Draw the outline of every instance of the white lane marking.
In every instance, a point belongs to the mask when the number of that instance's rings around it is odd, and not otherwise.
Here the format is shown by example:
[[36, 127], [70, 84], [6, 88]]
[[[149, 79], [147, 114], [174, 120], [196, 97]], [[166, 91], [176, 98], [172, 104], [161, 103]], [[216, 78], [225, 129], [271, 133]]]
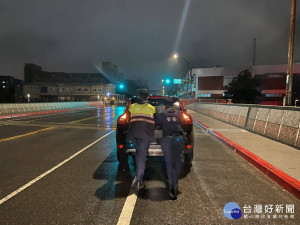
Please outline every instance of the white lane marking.
[[41, 179], [55, 170], [69, 161], [78, 155], [104, 138], [114, 132], [114, 130], [110, 132], [101, 137], [85, 147], [68, 158], [63, 161], [42, 174], [26, 184], [10, 194], [0, 200], [0, 205], [16, 195], [30, 186]]
[[134, 185], [136, 182], [136, 178], [134, 178], [131, 188], [127, 197], [121, 213], [118, 221], [117, 225], [130, 225], [130, 223], [135, 205], [137, 200], [137, 196], [134, 189]]

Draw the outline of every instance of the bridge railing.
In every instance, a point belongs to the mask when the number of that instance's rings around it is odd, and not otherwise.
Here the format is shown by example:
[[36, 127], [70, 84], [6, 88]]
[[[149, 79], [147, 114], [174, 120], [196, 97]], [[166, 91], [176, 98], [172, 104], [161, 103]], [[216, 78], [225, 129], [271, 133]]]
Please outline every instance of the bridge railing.
[[273, 106], [253, 105], [231, 104], [196, 103], [194, 103], [187, 106], [187, 108], [222, 121], [226, 122], [249, 131], [254, 132], [289, 145], [300, 148], [300, 108], [294, 107], [283, 107]]
[[36, 112], [51, 111], [69, 109], [77, 109], [82, 108], [99, 106], [103, 105], [103, 102], [98, 101], [100, 102], [65, 102], [45, 103], [20, 103], [4, 104], [0, 104], [0, 116], [7, 115], [21, 114], [24, 113]]

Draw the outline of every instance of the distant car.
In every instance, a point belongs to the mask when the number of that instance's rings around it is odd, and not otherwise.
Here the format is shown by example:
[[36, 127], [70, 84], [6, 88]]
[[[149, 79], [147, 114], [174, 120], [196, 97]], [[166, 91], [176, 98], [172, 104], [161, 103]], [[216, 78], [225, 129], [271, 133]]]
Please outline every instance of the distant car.
[[[185, 142], [185, 148], [182, 157], [182, 162], [186, 165], [191, 165], [193, 158], [194, 141], [193, 126], [193, 122], [192, 118], [186, 111], [181, 101], [176, 97], [154, 96], [149, 96], [148, 100], [156, 109], [156, 113], [159, 113], [163, 111], [163, 106], [166, 100], [169, 99], [173, 100], [175, 109], [182, 111], [183, 113], [184, 126], [183, 126]], [[126, 162], [128, 159], [128, 155], [135, 155], [136, 150], [133, 142], [126, 140], [127, 135], [129, 126], [129, 106], [133, 103], [130, 99], [123, 114], [118, 117], [117, 124], [116, 136], [117, 150], [117, 157], [119, 162]], [[160, 143], [162, 136], [162, 130], [156, 127], [155, 134], [155, 141], [150, 143], [149, 151], [148, 152], [148, 156], [163, 156]]]

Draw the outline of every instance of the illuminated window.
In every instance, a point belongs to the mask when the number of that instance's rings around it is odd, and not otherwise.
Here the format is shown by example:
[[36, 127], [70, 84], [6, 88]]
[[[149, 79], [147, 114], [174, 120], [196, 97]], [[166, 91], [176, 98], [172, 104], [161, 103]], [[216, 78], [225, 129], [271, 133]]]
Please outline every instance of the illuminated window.
[[211, 97], [211, 94], [198, 94], [198, 97]]
[[266, 94], [265, 97], [282, 97], [282, 94], [274, 93], [272, 94]]

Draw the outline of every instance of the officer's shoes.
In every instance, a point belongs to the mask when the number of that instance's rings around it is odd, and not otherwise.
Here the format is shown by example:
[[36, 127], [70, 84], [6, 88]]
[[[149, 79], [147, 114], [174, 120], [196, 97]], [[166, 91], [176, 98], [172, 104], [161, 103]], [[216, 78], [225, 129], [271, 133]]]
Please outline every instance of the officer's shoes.
[[177, 187], [170, 186], [169, 190], [168, 194], [169, 192], [169, 195], [172, 200], [176, 200], [177, 199], [178, 191]]
[[137, 189], [138, 191], [145, 188], [145, 185], [144, 181], [138, 181], [137, 184]]

